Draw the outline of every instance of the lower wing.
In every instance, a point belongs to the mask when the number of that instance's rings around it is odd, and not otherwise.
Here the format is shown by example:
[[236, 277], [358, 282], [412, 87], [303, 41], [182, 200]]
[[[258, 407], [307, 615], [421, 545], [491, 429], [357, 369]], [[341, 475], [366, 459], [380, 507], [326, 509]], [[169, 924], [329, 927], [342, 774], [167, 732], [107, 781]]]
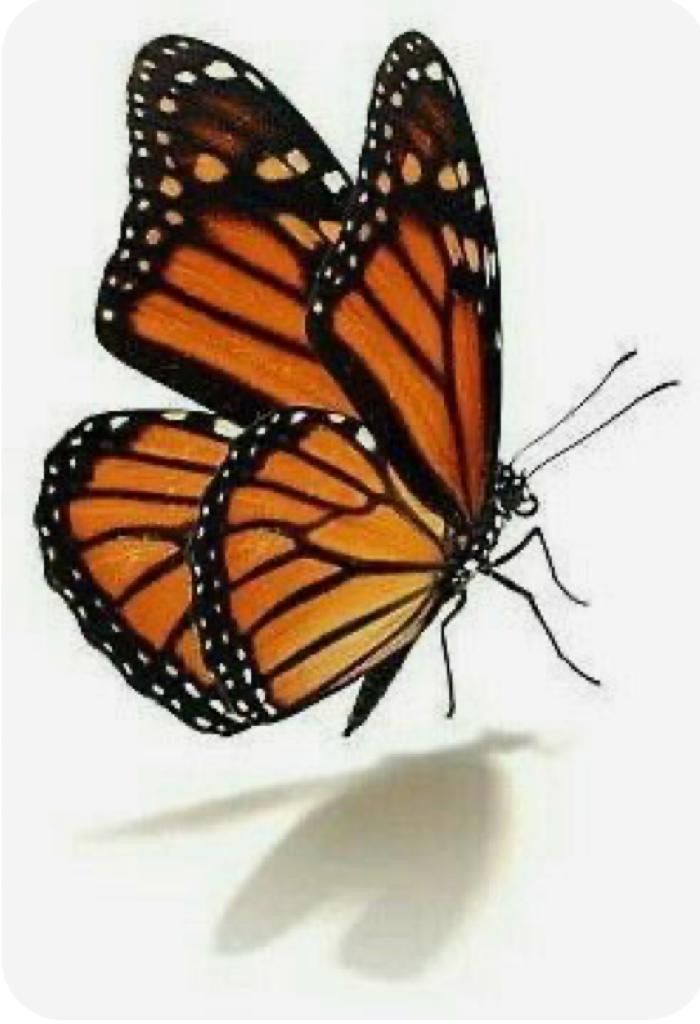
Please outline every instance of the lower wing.
[[196, 730], [229, 735], [239, 726], [218, 697], [213, 680], [203, 660], [199, 640], [191, 619], [191, 585], [183, 554], [197, 518], [200, 497], [227, 452], [233, 427], [225, 421], [199, 412], [111, 412], [84, 420], [49, 453], [35, 520], [40, 537], [47, 581], [67, 602], [89, 643], [106, 654], [133, 688], [150, 697]]
[[199, 524], [189, 552], [195, 586], [194, 609], [205, 661], [232, 710], [253, 724], [291, 715], [352, 682], [364, 681], [350, 730], [366, 718], [410, 648], [440, 606], [445, 565], [444, 523], [408, 490], [377, 450], [368, 429], [347, 416], [310, 409], [277, 412], [239, 436], [202, 499]]

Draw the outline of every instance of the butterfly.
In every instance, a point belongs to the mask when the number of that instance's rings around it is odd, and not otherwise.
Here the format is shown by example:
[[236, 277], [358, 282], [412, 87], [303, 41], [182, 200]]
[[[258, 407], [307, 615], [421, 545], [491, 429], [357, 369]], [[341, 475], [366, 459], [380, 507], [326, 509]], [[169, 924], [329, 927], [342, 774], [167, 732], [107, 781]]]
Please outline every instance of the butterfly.
[[[109, 412], [81, 422], [48, 455], [36, 516], [48, 582], [67, 601], [88, 641], [109, 657], [130, 685], [200, 732], [226, 735], [292, 715], [350, 683], [359, 686], [344, 734], [359, 728], [380, 701], [414, 644], [449, 601], [453, 605], [441, 625], [451, 715], [456, 705], [445, 628], [465, 603], [470, 579], [482, 573], [529, 603], [558, 655], [589, 682], [598, 682], [564, 654], [531, 593], [500, 570], [529, 544], [538, 542], [556, 583], [568, 597], [539, 526], [508, 551], [495, 556], [502, 529], [513, 517], [531, 517], [538, 508], [527, 473], [499, 459], [501, 392], [500, 265], [489, 192], [472, 124], [453, 72], [441, 51], [421, 33], [407, 31], [392, 43], [376, 75], [355, 185], [310, 126], [257, 69], [232, 54], [193, 39], [169, 36], [152, 41], [137, 54], [129, 83], [130, 197], [117, 247], [105, 270], [96, 309], [97, 339], [116, 357], [211, 410]], [[627, 358], [627, 353], [586, 397], [533, 445], [581, 407]], [[665, 381], [610, 418], [670, 383]]]

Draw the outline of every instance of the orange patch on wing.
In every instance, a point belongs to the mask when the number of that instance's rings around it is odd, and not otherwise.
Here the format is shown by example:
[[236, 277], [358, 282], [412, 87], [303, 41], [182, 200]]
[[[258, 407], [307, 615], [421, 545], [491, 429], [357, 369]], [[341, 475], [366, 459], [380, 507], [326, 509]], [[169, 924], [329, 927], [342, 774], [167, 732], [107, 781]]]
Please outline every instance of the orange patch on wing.
[[417, 221], [411, 218], [405, 217], [400, 220], [398, 227], [398, 233], [405, 250], [436, 300], [440, 302], [444, 301], [446, 283], [444, 263], [438, 248], [428, 230]]
[[391, 315], [412, 338], [420, 350], [425, 354], [436, 369], [440, 370], [443, 366], [443, 357], [441, 329], [437, 318], [399, 261], [387, 247], [382, 246], [377, 249], [371, 258], [365, 271], [365, 281], [375, 295]]
[[232, 253], [270, 273], [286, 284], [303, 289], [305, 282], [299, 262], [287, 245], [274, 235], [265, 225], [239, 215], [217, 213], [203, 217], [203, 226], [208, 237]]
[[430, 465], [456, 495], [460, 495], [460, 484], [453, 432], [441, 391], [435, 383], [429, 379], [370, 307], [361, 295], [350, 293], [342, 298], [333, 313], [333, 328], [348, 347], [359, 356], [379, 383], [390, 400], [398, 408], [415, 443]]
[[347, 580], [333, 591], [332, 599], [321, 595], [283, 613], [259, 629], [252, 638], [258, 664], [264, 674], [270, 674], [302, 648], [320, 640], [333, 630], [344, 627], [355, 619], [371, 613], [419, 589], [426, 590], [426, 578], [424, 574], [406, 574], [398, 576], [368, 575]]
[[270, 560], [291, 552], [296, 548], [293, 540], [263, 528], [252, 528], [227, 537], [224, 543], [224, 557], [228, 578], [232, 581], [237, 580]]
[[394, 489], [398, 494], [400, 499], [428, 529], [433, 534], [437, 541], [441, 544], [445, 531], [445, 521], [441, 516], [429, 510], [405, 484], [394, 470], [389, 468], [388, 472]]
[[238, 489], [233, 493], [228, 510], [228, 521], [232, 526], [261, 519], [277, 521], [281, 523], [303, 524], [314, 523], [325, 515], [325, 511], [303, 500], [280, 494], [271, 494], [270, 490], [250, 484]]
[[185, 497], [198, 498], [211, 477], [203, 472], [171, 467], [165, 467], [114, 456], [108, 456], [99, 460], [94, 467], [92, 477], [86, 488], [91, 489], [102, 488], [136, 491], [161, 495], [166, 499], [170, 495]]
[[300, 339], [300, 358], [289, 352], [281, 352], [273, 345], [243, 330], [224, 325], [214, 318], [196, 310], [161, 292], [151, 292], [140, 300], [131, 316], [132, 329], [142, 337], [230, 376], [232, 380], [251, 387], [278, 403], [286, 405], [299, 404], [350, 412], [352, 408], [333, 380], [320, 365], [301, 355], [307, 348], [306, 340]]
[[422, 176], [422, 166], [420, 161], [416, 155], [409, 151], [405, 155], [401, 164], [401, 174], [405, 182], [410, 185], [415, 184], [419, 181]]
[[379, 493], [383, 490], [384, 486], [380, 478], [368, 459], [363, 456], [353, 444], [333, 431], [325, 427], [318, 427], [311, 431], [301, 442], [300, 448], [333, 466], [341, 469], [355, 479], [368, 490]]
[[239, 629], [247, 632], [253, 628], [263, 615], [284, 599], [295, 594], [301, 588], [340, 574], [337, 567], [311, 558], [299, 558], [288, 564], [275, 568], [238, 588], [234, 588], [230, 598], [230, 607], [231, 613]]
[[229, 171], [228, 165], [218, 157], [210, 153], [199, 153], [194, 161], [193, 170], [194, 176], [199, 180], [208, 184], [219, 182], [228, 175]]
[[323, 240], [320, 234], [307, 221], [303, 220], [296, 216], [288, 213], [281, 213], [276, 216], [277, 223], [297, 242], [304, 248], [311, 250], [317, 247]]
[[319, 227], [323, 235], [332, 242], [336, 242], [340, 236], [341, 230], [341, 224], [337, 221], [320, 220], [319, 223]]
[[164, 279], [190, 295], [222, 311], [245, 318], [253, 323], [274, 331], [291, 341], [303, 342], [305, 337], [304, 308], [300, 302], [290, 298], [272, 286], [210, 254], [193, 246], [183, 246], [174, 250], [163, 272]]
[[[403, 609], [394, 613], [400, 624], [386, 631], [390, 637], [398, 628], [397, 633], [377, 650], [372, 652], [372, 645], [369, 644], [367, 657], [344, 673], [335, 680], [334, 686], [342, 686], [368, 671], [382, 662], [388, 657], [405, 646], [415, 641], [421, 632], [433, 603], [429, 598], [422, 596], [415, 603], [411, 603], [403, 618], [400, 613]], [[426, 605], [425, 609], [419, 609], [421, 601]], [[412, 615], [417, 616], [413, 621], [409, 621]], [[401, 629], [402, 620], [407, 624]], [[383, 626], [386, 630], [386, 621]]]
[[447, 224], [442, 227], [443, 240], [451, 262], [456, 266], [462, 262], [462, 252], [457, 235], [454, 229], [451, 225]]
[[289, 452], [277, 452], [270, 455], [257, 475], [257, 479], [280, 483], [330, 503], [350, 508], [361, 507], [366, 501], [366, 496], [354, 488]]
[[152, 540], [129, 537], [119, 537], [101, 544], [85, 552], [83, 560], [93, 578], [110, 596], [117, 598], [144, 573], [179, 550], [177, 545], [168, 541]]
[[458, 178], [454, 167], [450, 164], [445, 164], [440, 170], [437, 177], [438, 183], [441, 189], [448, 191], [453, 191], [457, 189], [459, 185]]
[[467, 262], [472, 272], [478, 272], [480, 265], [480, 251], [477, 243], [472, 237], [464, 237], [462, 240], [462, 245]]
[[142, 429], [130, 446], [130, 450], [137, 452], [170, 458], [185, 462], [192, 462], [209, 465], [214, 469], [220, 464], [227, 452], [228, 446], [224, 443], [197, 433], [163, 424], [153, 424]]
[[257, 164], [255, 169], [256, 173], [262, 180], [275, 182], [288, 179], [294, 176], [294, 170], [276, 156], [268, 156], [263, 159]]
[[[347, 666], [359, 661], [374, 647], [409, 620], [425, 600], [425, 594], [420, 594], [412, 601], [354, 632], [335, 641], [288, 670], [284, 670], [272, 680], [271, 695], [275, 704], [283, 708], [290, 707], [323, 688], [326, 682], [338, 676], [344, 677], [342, 683], [357, 677], [361, 670], [359, 664], [355, 671], [344, 672]], [[357, 617], [358, 607], [353, 604], [351, 617]], [[276, 645], [281, 651], [285, 650], [283, 642]], [[339, 679], [336, 685], [342, 684]]]
[[124, 617], [139, 634], [144, 636], [156, 647], [162, 648], [171, 630], [189, 604], [191, 598], [189, 570], [184, 566], [178, 566], [136, 594], [125, 603], [121, 610]]
[[340, 515], [309, 532], [309, 539], [330, 552], [348, 556], [359, 561], [408, 562], [425, 563], [428, 569], [442, 562], [442, 553], [439, 545], [391, 506], [381, 505], [365, 513], [349, 515]]
[[78, 498], [71, 501], [68, 506], [68, 511], [71, 533], [77, 540], [87, 540], [104, 531], [117, 527], [142, 526], [146, 529], [150, 526], [166, 526], [186, 528], [190, 527], [197, 510], [191, 506], [168, 504], [167, 499], [158, 502], [95, 496]]

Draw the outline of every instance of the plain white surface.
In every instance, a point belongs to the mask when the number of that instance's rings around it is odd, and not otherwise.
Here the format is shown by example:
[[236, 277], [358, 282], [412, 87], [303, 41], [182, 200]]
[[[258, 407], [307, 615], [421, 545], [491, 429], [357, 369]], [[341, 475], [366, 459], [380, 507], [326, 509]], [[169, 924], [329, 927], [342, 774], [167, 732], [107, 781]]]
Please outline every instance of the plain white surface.
[[[697, 131], [700, 25], [674, 3], [352, 3], [347, 10], [331, 3], [130, 2], [111, 5], [43, 0], [15, 20], [5, 41], [5, 391], [4, 968], [10, 989], [28, 1008], [54, 1018], [657, 1017], [681, 1008], [700, 986], [698, 866], [697, 509], [698, 266], [700, 153]], [[451, 635], [460, 701], [456, 720], [444, 721], [445, 691], [436, 630], [426, 636], [372, 721], [350, 742], [339, 738], [352, 695], [340, 694], [310, 715], [225, 742], [199, 737], [126, 689], [111, 667], [83, 642], [70, 613], [44, 584], [30, 520], [45, 452], [75, 421], [104, 408], [183, 405], [164, 389], [115, 362], [92, 339], [92, 305], [126, 196], [123, 86], [135, 48], [152, 35], [181, 30], [239, 52], [270, 75], [354, 172], [373, 70], [394, 33], [412, 26], [430, 33], [452, 61], [473, 115], [494, 199], [504, 280], [505, 364], [504, 455], [549, 422], [631, 342], [643, 355], [596, 408], [602, 415], [660, 375], [680, 375], [685, 384], [537, 480], [545, 528], [565, 579], [593, 600], [587, 612], [560, 600], [535, 554], [524, 557], [516, 573], [537, 592], [567, 650], [609, 683], [599, 694], [559, 665], [526, 608], [483, 581]]]

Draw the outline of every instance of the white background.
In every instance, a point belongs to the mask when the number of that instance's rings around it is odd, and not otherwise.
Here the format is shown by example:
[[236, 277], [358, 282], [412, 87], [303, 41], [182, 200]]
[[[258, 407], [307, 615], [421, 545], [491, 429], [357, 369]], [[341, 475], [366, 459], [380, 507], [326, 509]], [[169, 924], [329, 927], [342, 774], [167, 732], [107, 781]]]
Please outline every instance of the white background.
[[[674, 3], [391, 3], [79, 2], [47, 0], [28, 6], [5, 39], [5, 390], [4, 967], [11, 992], [34, 1012], [61, 1017], [376, 1017], [653, 1018], [681, 1008], [700, 986], [698, 800], [700, 703], [697, 666], [698, 550], [699, 144], [700, 24]], [[393, 34], [412, 26], [425, 30], [443, 47], [462, 84], [478, 132], [495, 206], [504, 282], [505, 356], [504, 455], [556, 417], [628, 344], [639, 344], [641, 356], [600, 401], [588, 423], [662, 375], [679, 375], [685, 383], [537, 479], [545, 528], [566, 581], [592, 599], [587, 611], [560, 599], [533, 552], [513, 571], [536, 590], [566, 649], [608, 683], [599, 693], [557, 663], [541, 631], [515, 598], [483, 581], [451, 635], [460, 706], [453, 722], [444, 720], [446, 695], [436, 630], [425, 637], [371, 722], [349, 742], [339, 737], [353, 695], [344, 693], [299, 719], [227, 741], [199, 737], [127, 689], [106, 661], [84, 644], [68, 610], [44, 584], [30, 520], [45, 451], [79, 418], [99, 410], [173, 404], [170, 393], [114, 361], [93, 340], [92, 309], [103, 262], [112, 248], [126, 194], [124, 88], [132, 53], [151, 35], [180, 30], [237, 51], [274, 79], [354, 172], [372, 74]]]

